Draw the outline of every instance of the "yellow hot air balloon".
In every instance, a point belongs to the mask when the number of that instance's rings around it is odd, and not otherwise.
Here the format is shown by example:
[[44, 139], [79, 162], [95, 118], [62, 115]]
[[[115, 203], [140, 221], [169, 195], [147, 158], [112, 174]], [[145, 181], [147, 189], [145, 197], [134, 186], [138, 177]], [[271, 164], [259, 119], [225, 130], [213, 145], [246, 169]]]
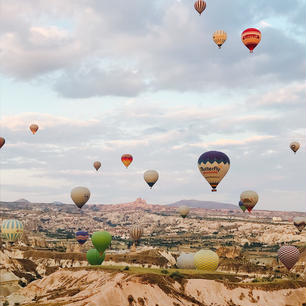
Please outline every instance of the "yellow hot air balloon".
[[153, 186], [157, 181], [159, 177], [159, 175], [157, 171], [155, 170], [147, 170], [144, 174], [144, 179], [148, 185], [149, 185], [151, 189]]
[[219, 49], [220, 49], [222, 45], [223, 45], [227, 38], [227, 33], [225, 31], [221, 30], [217, 30], [217, 31], [213, 33], [213, 38], [214, 42], [218, 45]]
[[292, 142], [291, 144], [290, 142], [290, 147], [293, 152], [295, 153], [299, 150], [300, 146], [300, 143], [298, 142]]
[[19, 220], [13, 219], [9, 219], [11, 220], [4, 220], [2, 224], [1, 229], [2, 236], [8, 240], [9, 242], [13, 242], [15, 241], [22, 235], [23, 231], [23, 225]]
[[29, 128], [30, 128], [30, 129], [33, 134], [33, 135], [38, 131], [39, 127], [37, 124], [31, 124]]
[[76, 205], [77, 207], [82, 208], [82, 206], [84, 206], [89, 199], [90, 197], [90, 192], [88, 188], [79, 186], [72, 189], [71, 193], [71, 197], [73, 201]]
[[133, 159], [133, 156], [130, 154], [123, 154], [121, 158], [121, 160], [125, 167], [128, 168], [128, 166], [132, 163]]
[[189, 213], [190, 212], [190, 208], [188, 206], [184, 205], [182, 207], [181, 205], [178, 209], [178, 213], [184, 218], [186, 218], [186, 217]]
[[241, 202], [243, 203], [244, 207], [246, 207], [249, 212], [251, 212], [251, 211], [257, 203], [258, 201], [258, 194], [254, 191], [249, 190], [241, 193], [240, 198]]
[[99, 161], [95, 161], [93, 164], [93, 165], [96, 170], [97, 172], [101, 166], [101, 162]]
[[196, 269], [201, 270], [210, 271], [214, 271], [218, 268], [219, 262], [219, 257], [216, 253], [212, 251], [207, 249], [205, 249], [198, 251], [194, 256], [194, 262]]

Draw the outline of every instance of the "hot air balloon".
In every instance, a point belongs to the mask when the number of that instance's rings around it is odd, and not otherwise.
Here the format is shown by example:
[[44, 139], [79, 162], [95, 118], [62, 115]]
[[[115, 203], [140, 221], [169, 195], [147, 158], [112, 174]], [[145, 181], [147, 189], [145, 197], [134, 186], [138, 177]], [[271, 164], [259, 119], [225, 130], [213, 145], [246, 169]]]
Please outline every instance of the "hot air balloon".
[[5, 139], [2, 137], [0, 137], [0, 148], [2, 148], [2, 147], [5, 143]]
[[293, 222], [295, 226], [299, 231], [300, 233], [303, 230], [306, 225], [306, 218], [302, 217], [295, 217], [293, 220]]
[[282, 246], [278, 251], [278, 257], [281, 262], [285, 265], [289, 272], [299, 259], [300, 255], [299, 251], [296, 247], [292, 246]]
[[217, 151], [210, 151], [201, 155], [198, 160], [198, 167], [201, 173], [211, 186], [213, 192], [218, 190], [216, 188], [228, 171], [230, 167], [230, 161], [227, 155], [221, 152]]
[[240, 198], [241, 201], [248, 211], [251, 212], [255, 205], [257, 204], [258, 200], [258, 194], [254, 191], [245, 191], [241, 193]]
[[79, 230], [81, 231], [77, 231], [75, 235], [76, 237], [77, 242], [81, 245], [83, 245], [87, 240], [89, 236], [88, 232], [86, 231], [85, 231]]
[[157, 181], [159, 177], [159, 175], [157, 171], [153, 170], [147, 170], [144, 174], [144, 179], [148, 185], [149, 185], [151, 189], [153, 186]]
[[134, 225], [130, 230], [130, 236], [134, 242], [135, 243], [140, 240], [140, 239], [143, 234], [143, 228], [139, 225]]
[[293, 152], [295, 153], [299, 150], [300, 146], [300, 143], [298, 142], [292, 142], [291, 144], [290, 142], [290, 147]]
[[105, 258], [105, 254], [104, 252], [101, 256], [100, 253], [95, 249], [91, 249], [87, 251], [86, 256], [87, 259], [89, 264], [92, 265], [101, 265]]
[[23, 224], [18, 220], [14, 219], [10, 219], [8, 220], [4, 220], [2, 224], [1, 229], [2, 236], [8, 240], [9, 242], [13, 242], [15, 241], [22, 235], [23, 231]]
[[90, 198], [90, 192], [88, 188], [79, 186], [80, 187], [75, 187], [71, 192], [71, 197], [74, 203], [80, 208], [82, 208]]
[[193, 269], [195, 268], [194, 259], [194, 253], [182, 253], [177, 259], [176, 266], [180, 269]]
[[33, 135], [38, 131], [39, 127], [37, 124], [31, 124], [29, 128], [30, 128], [30, 129], [33, 134]]
[[250, 53], [253, 53], [253, 51], [257, 45], [258, 45], [261, 40], [261, 33], [258, 29], [252, 28], [248, 28], [242, 32], [241, 37], [242, 41], [246, 47], [250, 50]]
[[123, 154], [121, 158], [122, 163], [124, 164], [126, 168], [129, 167], [130, 163], [131, 164], [133, 160], [133, 158], [131, 154]]
[[239, 202], [239, 206], [244, 213], [246, 209], [246, 208], [240, 200]]
[[210, 250], [206, 249], [196, 252], [194, 256], [194, 262], [196, 269], [201, 270], [211, 271], [215, 271], [217, 268], [219, 264], [219, 256], [214, 252]]
[[93, 245], [99, 252], [101, 256], [109, 246], [110, 246], [112, 238], [111, 234], [106, 231], [97, 231], [99, 232], [94, 232], [91, 238]]
[[220, 49], [222, 45], [223, 45], [227, 38], [227, 33], [225, 31], [221, 30], [217, 30], [217, 31], [213, 33], [213, 38], [214, 42], [218, 45], [219, 49]]
[[95, 161], [93, 164], [93, 165], [96, 170], [97, 172], [101, 166], [101, 162], [99, 161]]
[[206, 2], [202, 0], [197, 0], [194, 4], [195, 11], [196, 10], [199, 14], [200, 16], [201, 14], [205, 9], [206, 7]]
[[189, 213], [190, 212], [190, 208], [188, 206], [184, 205], [182, 206], [180, 206], [177, 211], [178, 211], [178, 212], [183, 218], [187, 218], [186, 217]]

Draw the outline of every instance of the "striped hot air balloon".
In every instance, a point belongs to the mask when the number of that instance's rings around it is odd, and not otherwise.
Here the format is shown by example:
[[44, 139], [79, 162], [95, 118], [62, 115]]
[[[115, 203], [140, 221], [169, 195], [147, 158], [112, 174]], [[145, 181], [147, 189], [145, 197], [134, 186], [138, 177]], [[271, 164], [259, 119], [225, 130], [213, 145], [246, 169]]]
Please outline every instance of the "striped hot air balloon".
[[126, 168], [129, 167], [130, 163], [131, 164], [133, 160], [133, 158], [131, 154], [123, 154], [121, 158], [122, 163], [124, 164]]
[[227, 155], [222, 152], [216, 151], [209, 151], [204, 153], [199, 157], [198, 162], [198, 166], [199, 170], [203, 176], [211, 186], [213, 191], [217, 191], [217, 187], [230, 168], [230, 161]]
[[8, 220], [4, 220], [2, 224], [1, 229], [2, 236], [8, 240], [9, 242], [13, 242], [15, 241], [22, 235], [23, 231], [23, 224], [18, 220], [14, 219], [10, 219]]
[[241, 35], [241, 39], [243, 43], [250, 51], [250, 53], [253, 53], [253, 51], [257, 45], [258, 45], [261, 40], [261, 33], [258, 29], [254, 28], [249, 28], [245, 30], [244, 30]]
[[205, 9], [206, 7], [206, 2], [202, 0], [197, 0], [194, 4], [195, 11], [196, 10], [199, 14], [200, 16], [201, 14]]
[[89, 236], [88, 232], [86, 231], [85, 231], [79, 230], [81, 231], [77, 231], [75, 235], [76, 237], [77, 242], [81, 245], [82, 245], [88, 240]]
[[204, 249], [206, 250], [201, 250], [194, 254], [194, 262], [196, 269], [200, 270], [211, 271], [215, 271], [217, 268], [219, 264], [219, 256], [214, 252], [210, 250]]
[[220, 49], [222, 45], [223, 45], [227, 38], [227, 33], [225, 31], [221, 30], [218, 30], [213, 33], [213, 38], [214, 42], [218, 45], [219, 49]]
[[298, 262], [300, 255], [299, 251], [296, 247], [292, 246], [282, 246], [278, 251], [278, 257], [281, 262], [285, 265], [289, 272], [291, 270], [294, 265]]
[[139, 225], [134, 225], [130, 230], [130, 235], [131, 239], [135, 242], [139, 241], [143, 234], [143, 228]]

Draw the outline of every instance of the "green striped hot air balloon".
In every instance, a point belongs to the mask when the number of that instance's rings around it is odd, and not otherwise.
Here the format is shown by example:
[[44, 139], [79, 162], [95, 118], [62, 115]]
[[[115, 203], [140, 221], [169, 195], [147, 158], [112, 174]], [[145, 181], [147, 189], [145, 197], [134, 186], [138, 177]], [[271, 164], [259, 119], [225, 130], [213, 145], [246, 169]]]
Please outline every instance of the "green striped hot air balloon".
[[22, 235], [23, 231], [23, 224], [18, 220], [14, 219], [10, 219], [8, 220], [4, 220], [1, 227], [1, 231], [3, 238], [7, 239], [9, 242], [13, 242], [15, 241]]

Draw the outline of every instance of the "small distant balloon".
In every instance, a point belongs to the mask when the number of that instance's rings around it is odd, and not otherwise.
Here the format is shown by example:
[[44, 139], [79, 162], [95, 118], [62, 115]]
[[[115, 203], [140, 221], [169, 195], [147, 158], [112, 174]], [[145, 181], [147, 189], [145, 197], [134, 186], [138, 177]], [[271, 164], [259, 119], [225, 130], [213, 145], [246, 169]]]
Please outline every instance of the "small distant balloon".
[[159, 175], [157, 171], [155, 170], [147, 170], [144, 174], [144, 179], [148, 185], [149, 185], [151, 189], [153, 186], [157, 181], [159, 177]]
[[250, 51], [250, 53], [253, 53], [253, 51], [259, 43], [261, 40], [261, 33], [258, 29], [254, 28], [249, 28], [245, 30], [244, 30], [241, 35], [241, 39], [243, 43]]
[[290, 147], [293, 152], [295, 153], [299, 150], [300, 146], [300, 143], [298, 142], [292, 142], [291, 144], [290, 142]]
[[300, 252], [299, 251], [296, 247], [292, 246], [282, 246], [278, 251], [278, 256], [279, 260], [283, 263], [288, 270], [289, 272], [293, 267], [298, 261], [300, 256]]
[[184, 205], [180, 206], [178, 209], [178, 213], [183, 217], [181, 218], [186, 218], [190, 211], [190, 208], [188, 206]]
[[82, 231], [77, 231], [75, 235], [76, 237], [77, 242], [81, 245], [83, 245], [87, 240], [89, 236], [89, 235], [87, 231], [84, 231], [80, 230]]
[[197, 0], [194, 4], [195, 11], [196, 10], [199, 14], [200, 16], [201, 14], [205, 9], [206, 7], [206, 2], [202, 0]]
[[95, 161], [93, 164], [93, 165], [96, 170], [97, 172], [101, 166], [101, 162], [99, 161]]
[[294, 226], [300, 231], [298, 232], [302, 232], [303, 228], [304, 229], [306, 225], [306, 217], [295, 217], [293, 220]]
[[143, 230], [142, 226], [138, 225], [134, 225], [130, 230], [130, 236], [134, 242], [139, 241], [143, 234]]
[[30, 129], [33, 134], [33, 135], [38, 131], [39, 127], [37, 124], [31, 124], [29, 128], [30, 128]]
[[228, 171], [230, 167], [230, 161], [228, 157], [225, 153], [217, 151], [209, 151], [204, 153], [199, 157], [198, 162], [198, 168], [202, 175], [207, 181], [211, 186], [213, 192], [217, 191], [217, 187]]
[[73, 188], [71, 192], [71, 197], [73, 201], [76, 205], [77, 207], [82, 208], [90, 198], [90, 192], [88, 188], [80, 186]]
[[214, 42], [218, 45], [219, 49], [220, 49], [222, 45], [223, 45], [227, 38], [227, 33], [225, 31], [221, 30], [217, 30], [217, 31], [213, 33], [213, 38]]
[[0, 137], [0, 148], [2, 148], [5, 143], [5, 139], [2, 137]]
[[258, 200], [258, 194], [254, 191], [249, 190], [247, 191], [242, 192], [240, 196], [240, 200], [249, 212], [251, 212], [255, 205], [257, 204]]
[[131, 164], [133, 160], [133, 156], [130, 154], [123, 154], [121, 158], [121, 160], [125, 167], [128, 168], [130, 164]]

